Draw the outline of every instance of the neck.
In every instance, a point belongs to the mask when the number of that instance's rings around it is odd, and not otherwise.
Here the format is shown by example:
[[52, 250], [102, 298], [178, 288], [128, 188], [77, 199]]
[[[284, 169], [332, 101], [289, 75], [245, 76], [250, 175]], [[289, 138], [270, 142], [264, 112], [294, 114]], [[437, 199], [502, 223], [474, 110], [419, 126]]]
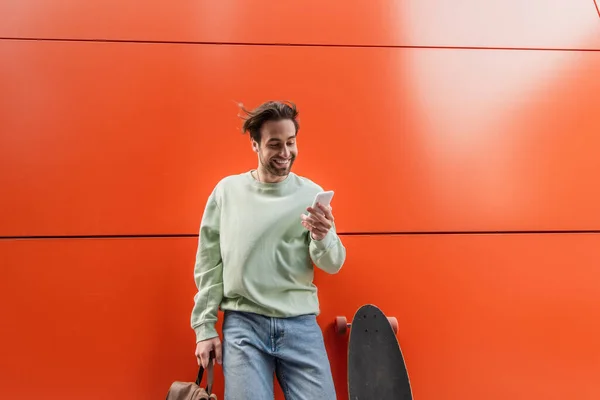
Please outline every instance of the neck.
[[259, 182], [268, 183], [276, 183], [281, 182], [287, 178], [287, 175], [282, 176], [276, 175], [274, 175], [268, 172], [265, 168], [260, 165], [259, 165], [256, 171], [257, 176], [256, 177]]

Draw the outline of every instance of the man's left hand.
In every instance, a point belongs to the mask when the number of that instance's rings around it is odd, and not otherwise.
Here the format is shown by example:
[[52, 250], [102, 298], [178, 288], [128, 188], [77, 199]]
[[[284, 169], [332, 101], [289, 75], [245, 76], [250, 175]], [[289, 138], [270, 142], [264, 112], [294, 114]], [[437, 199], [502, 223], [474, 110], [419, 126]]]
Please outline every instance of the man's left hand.
[[332, 207], [326, 207], [317, 202], [317, 208], [308, 207], [307, 210], [311, 215], [302, 214], [302, 225], [311, 232], [311, 237], [315, 240], [320, 241], [325, 237], [333, 225], [334, 218], [332, 214]]

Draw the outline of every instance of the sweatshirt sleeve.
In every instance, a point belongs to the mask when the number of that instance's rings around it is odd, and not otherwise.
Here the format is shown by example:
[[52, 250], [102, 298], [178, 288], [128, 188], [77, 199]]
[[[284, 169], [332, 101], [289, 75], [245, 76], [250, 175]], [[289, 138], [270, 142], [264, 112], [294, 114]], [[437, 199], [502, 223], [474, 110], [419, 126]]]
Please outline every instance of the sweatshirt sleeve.
[[310, 243], [309, 248], [311, 259], [317, 267], [330, 274], [335, 274], [341, 269], [345, 261], [346, 255], [346, 250], [339, 237], [336, 232], [335, 225], [334, 225], [323, 239], [319, 241], [312, 239], [311, 233], [308, 233]]
[[212, 193], [207, 202], [200, 226], [199, 239], [194, 270], [194, 278], [198, 290], [194, 298], [194, 304], [191, 316], [191, 326], [195, 333], [197, 342], [219, 336], [215, 327], [219, 307], [223, 296], [223, 272], [220, 248], [220, 209]]

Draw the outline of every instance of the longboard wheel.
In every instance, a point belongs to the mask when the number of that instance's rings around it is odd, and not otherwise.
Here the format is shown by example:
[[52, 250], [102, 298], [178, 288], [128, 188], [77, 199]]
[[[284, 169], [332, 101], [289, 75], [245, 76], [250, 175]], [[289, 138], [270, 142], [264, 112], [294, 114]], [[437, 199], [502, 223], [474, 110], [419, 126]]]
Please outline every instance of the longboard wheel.
[[398, 322], [396, 317], [387, 317], [388, 320], [390, 324], [391, 325], [395, 335], [396, 334], [398, 333]]
[[337, 316], [335, 322], [335, 329], [336, 333], [340, 334], [344, 334], [346, 333], [349, 326], [349, 325], [346, 318], [342, 316]]

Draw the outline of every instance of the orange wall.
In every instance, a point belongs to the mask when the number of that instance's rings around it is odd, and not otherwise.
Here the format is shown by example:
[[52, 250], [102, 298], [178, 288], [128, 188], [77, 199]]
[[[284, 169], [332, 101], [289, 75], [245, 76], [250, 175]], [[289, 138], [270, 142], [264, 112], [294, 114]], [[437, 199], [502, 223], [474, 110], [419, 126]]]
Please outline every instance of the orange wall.
[[[206, 198], [218, 179], [256, 165], [246, 137], [240, 136], [236, 102], [252, 106], [271, 98], [295, 100], [301, 110], [300, 154], [295, 171], [337, 192], [334, 205], [339, 232], [349, 252], [346, 267], [335, 277], [317, 273], [322, 309], [320, 317], [340, 398], [346, 398], [346, 339], [333, 334], [333, 317], [352, 314], [362, 303], [373, 302], [400, 320], [399, 338], [405, 354], [416, 399], [598, 399], [600, 395], [600, 294], [597, 283], [600, 278], [600, 156], [600, 18], [592, 0], [461, 2], [338, 1], [297, 3], [235, 0], [178, 2], [118, 0], [68, 1], [0, 1], [0, 273], [0, 398], [103, 399], [164, 398], [171, 381], [195, 378], [194, 339], [188, 322], [195, 289], [192, 274], [198, 227]], [[222, 399], [222, 379], [218, 373], [217, 392]]]

